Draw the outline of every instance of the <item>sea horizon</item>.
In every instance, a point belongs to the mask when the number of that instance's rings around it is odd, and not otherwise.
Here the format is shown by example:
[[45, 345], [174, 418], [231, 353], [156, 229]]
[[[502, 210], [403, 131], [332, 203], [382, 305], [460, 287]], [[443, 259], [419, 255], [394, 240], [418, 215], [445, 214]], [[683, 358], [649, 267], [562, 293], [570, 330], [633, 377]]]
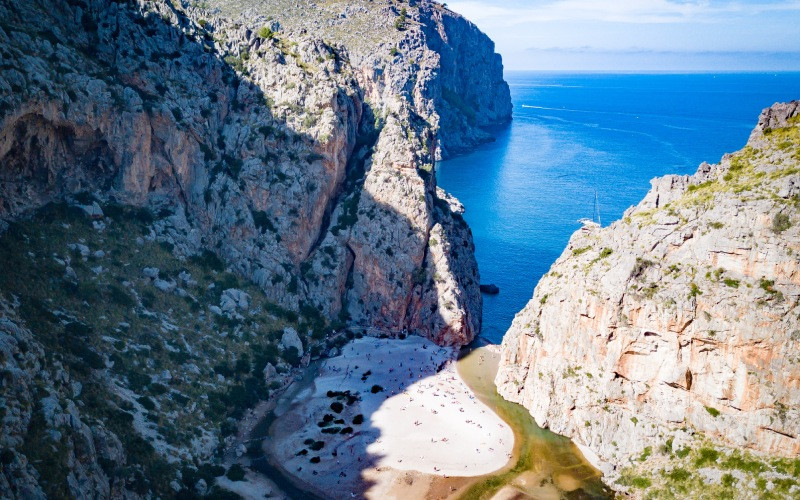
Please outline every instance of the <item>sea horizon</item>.
[[616, 69], [601, 70], [593, 69], [576, 69], [572, 70], [556, 69], [504, 69], [504, 74], [511, 73], [570, 74], [608, 74], [635, 75], [639, 74], [644, 75], [692, 75], [699, 74], [703, 75], [716, 74], [800, 74], [800, 69], [792, 70], [738, 70], [734, 69], [728, 70], [716, 70], [712, 69], [702, 70], [654, 70], [634, 69], [630, 70]]

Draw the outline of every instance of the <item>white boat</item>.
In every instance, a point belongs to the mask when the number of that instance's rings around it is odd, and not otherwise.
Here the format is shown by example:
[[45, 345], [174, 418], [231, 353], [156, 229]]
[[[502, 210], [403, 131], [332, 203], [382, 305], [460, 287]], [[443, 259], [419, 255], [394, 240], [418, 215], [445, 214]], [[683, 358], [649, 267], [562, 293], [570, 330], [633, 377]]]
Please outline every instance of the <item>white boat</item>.
[[593, 218], [582, 218], [576, 221], [583, 225], [583, 228], [590, 229], [598, 228], [602, 227], [600, 217], [597, 192], [595, 189], [594, 209], [593, 212]]

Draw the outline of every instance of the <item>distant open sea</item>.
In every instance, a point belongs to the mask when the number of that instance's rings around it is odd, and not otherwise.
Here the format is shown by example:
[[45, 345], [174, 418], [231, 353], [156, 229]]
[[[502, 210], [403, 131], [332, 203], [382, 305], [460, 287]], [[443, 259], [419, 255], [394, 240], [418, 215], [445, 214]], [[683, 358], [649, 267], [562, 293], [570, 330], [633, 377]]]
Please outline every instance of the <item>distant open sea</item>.
[[742, 149], [762, 109], [776, 102], [800, 98], [800, 73], [688, 74], [579, 74], [506, 72], [514, 107], [512, 124], [494, 131], [498, 139], [470, 154], [438, 163], [437, 176], [439, 185], [459, 198], [467, 208], [465, 216], [473, 231], [482, 282], [500, 286], [500, 295], [484, 296], [483, 337], [498, 344], [517, 313], [531, 297], [536, 283], [562, 252], [571, 234], [580, 227], [576, 219], [592, 216], [595, 189], [598, 193], [600, 214], [604, 227], [620, 217], [629, 206], [637, 204], [650, 188], [649, 179], [670, 173], [693, 174], [701, 162], [717, 163], [724, 153]]

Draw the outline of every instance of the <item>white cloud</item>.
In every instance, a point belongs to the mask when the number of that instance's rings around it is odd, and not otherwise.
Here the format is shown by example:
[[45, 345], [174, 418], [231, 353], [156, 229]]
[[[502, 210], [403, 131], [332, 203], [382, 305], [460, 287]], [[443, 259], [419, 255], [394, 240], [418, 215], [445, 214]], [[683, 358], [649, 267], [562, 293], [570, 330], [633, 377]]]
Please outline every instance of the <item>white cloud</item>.
[[744, 17], [757, 15], [765, 12], [800, 11], [800, 1], [796, 0], [767, 3], [735, 2], [715, 2], [708, 0], [689, 0], [685, 1], [667, 0], [549, 0], [521, 5], [505, 2], [503, 6], [484, 0], [457, 0], [448, 3], [449, 7], [475, 22], [488, 21], [509, 26], [528, 23], [562, 21], [595, 21], [619, 23], [651, 23], [712, 22], [720, 16], [732, 15]]

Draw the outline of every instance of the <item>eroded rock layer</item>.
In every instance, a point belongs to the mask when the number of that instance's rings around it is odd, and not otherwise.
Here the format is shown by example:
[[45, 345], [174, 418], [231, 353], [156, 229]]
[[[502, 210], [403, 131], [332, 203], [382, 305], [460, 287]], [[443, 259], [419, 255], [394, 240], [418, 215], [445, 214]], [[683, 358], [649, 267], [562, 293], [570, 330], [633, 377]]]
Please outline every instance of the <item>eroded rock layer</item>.
[[500, 394], [529, 408], [537, 422], [586, 446], [610, 466], [626, 466], [634, 456], [645, 460], [658, 449], [676, 450], [690, 441], [689, 435], [703, 436], [712, 443], [776, 457], [796, 457], [800, 452], [800, 263], [800, 103], [778, 104], [764, 111], [744, 150], [723, 157], [718, 165], [703, 164], [693, 176], [668, 176], [652, 180], [652, 189], [638, 206], [628, 209], [622, 219], [605, 228], [583, 228], [573, 235], [565, 251], [536, 287], [532, 300], [516, 317], [502, 344], [503, 360], [496, 380]]

